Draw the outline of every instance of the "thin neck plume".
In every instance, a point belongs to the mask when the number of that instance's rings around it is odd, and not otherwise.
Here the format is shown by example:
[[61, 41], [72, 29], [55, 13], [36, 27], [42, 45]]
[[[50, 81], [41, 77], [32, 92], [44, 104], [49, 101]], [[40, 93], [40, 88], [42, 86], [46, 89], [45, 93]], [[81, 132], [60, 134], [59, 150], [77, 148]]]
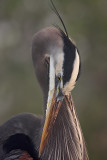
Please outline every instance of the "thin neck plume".
[[87, 160], [88, 158], [86, 150], [84, 141], [81, 130], [79, 122], [76, 115], [74, 106], [72, 100], [71, 95], [67, 96], [65, 96], [65, 97], [59, 112], [53, 128], [49, 139], [47, 144], [44, 150], [42, 156], [41, 154], [41, 159], [54, 160]]

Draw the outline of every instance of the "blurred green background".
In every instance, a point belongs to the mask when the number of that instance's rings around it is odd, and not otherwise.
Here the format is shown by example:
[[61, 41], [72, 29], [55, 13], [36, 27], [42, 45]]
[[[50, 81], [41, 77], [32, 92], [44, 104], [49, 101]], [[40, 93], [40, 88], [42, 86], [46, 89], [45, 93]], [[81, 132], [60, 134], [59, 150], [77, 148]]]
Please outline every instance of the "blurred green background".
[[[91, 160], [107, 160], [107, 92], [107, 0], [54, 0], [56, 6], [62, 16], [68, 30], [69, 34], [76, 43], [81, 55], [82, 67], [81, 75], [79, 80], [75, 88], [72, 93], [79, 117], [83, 132], [85, 137], [90, 159]], [[32, 62], [31, 53], [31, 49], [32, 37], [34, 33], [47, 26], [51, 26], [53, 24], [58, 24], [61, 28], [61, 25], [57, 17], [51, 10], [49, 6], [49, 0], [0, 0], [0, 125], [14, 115], [23, 112], [32, 112], [38, 114], [42, 114], [42, 96], [39, 85], [36, 80]]]

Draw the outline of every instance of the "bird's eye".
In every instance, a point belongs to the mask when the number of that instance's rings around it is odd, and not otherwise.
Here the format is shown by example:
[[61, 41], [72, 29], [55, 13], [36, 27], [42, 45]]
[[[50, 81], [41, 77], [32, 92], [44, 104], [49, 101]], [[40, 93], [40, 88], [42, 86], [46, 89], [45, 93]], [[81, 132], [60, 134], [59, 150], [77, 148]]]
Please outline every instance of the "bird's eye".
[[58, 81], [61, 81], [61, 75], [58, 75], [57, 79], [58, 77]]

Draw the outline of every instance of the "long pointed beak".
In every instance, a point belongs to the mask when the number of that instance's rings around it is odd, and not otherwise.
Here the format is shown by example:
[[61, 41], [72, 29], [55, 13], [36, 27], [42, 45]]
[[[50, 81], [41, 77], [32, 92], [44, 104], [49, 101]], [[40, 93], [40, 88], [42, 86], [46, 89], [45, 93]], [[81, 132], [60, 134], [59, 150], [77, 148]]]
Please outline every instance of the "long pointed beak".
[[47, 143], [51, 133], [56, 120], [58, 114], [63, 100], [63, 96], [64, 97], [61, 91], [60, 84], [58, 84], [55, 90], [50, 91], [49, 94], [47, 108], [46, 113], [46, 117], [43, 129], [41, 141], [39, 151], [39, 156], [41, 156], [41, 154], [42, 154], [45, 147]]

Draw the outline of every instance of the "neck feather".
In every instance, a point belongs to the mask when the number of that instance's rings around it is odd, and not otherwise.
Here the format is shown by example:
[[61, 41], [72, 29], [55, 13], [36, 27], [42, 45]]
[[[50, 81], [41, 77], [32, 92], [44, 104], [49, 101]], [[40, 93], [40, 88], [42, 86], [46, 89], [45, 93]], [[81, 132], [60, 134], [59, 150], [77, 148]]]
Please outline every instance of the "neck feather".
[[74, 106], [72, 102], [71, 95], [70, 96], [66, 96], [58, 114], [55, 124], [51, 133], [51, 135], [47, 144], [41, 157], [41, 159], [54, 160], [85, 160], [87, 159], [87, 155], [85, 145], [82, 134], [79, 122], [76, 115]]

